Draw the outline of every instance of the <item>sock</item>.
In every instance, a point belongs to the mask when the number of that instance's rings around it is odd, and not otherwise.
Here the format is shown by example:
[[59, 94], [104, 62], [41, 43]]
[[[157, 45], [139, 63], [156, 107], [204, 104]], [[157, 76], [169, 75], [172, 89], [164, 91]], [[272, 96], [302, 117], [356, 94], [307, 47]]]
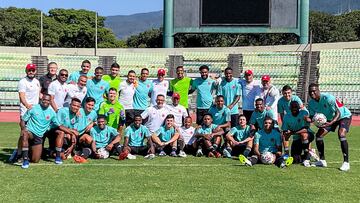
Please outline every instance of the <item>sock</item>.
[[325, 160], [324, 150], [324, 146], [323, 137], [317, 137], [316, 139], [316, 143], [319, 154], [319, 156], [321, 160]]
[[114, 144], [112, 151], [114, 151], [115, 150], [117, 154], [120, 154], [122, 150], [122, 146], [120, 144], [116, 143], [117, 144]]
[[248, 157], [251, 151], [251, 148], [246, 148], [243, 153], [244, 156], [247, 157]]
[[252, 156], [247, 159], [253, 164], [251, 165], [255, 165], [258, 161], [258, 160], [257, 156]]
[[24, 160], [28, 160], [29, 159], [28, 154], [29, 148], [22, 148], [22, 156]]
[[305, 158], [305, 160], [310, 160], [309, 145], [309, 140], [303, 140], [302, 143], [302, 148], [304, 152]]
[[55, 147], [57, 148], [55, 148], [56, 150], [56, 157], [60, 157], [60, 154], [62, 150], [62, 148]]
[[230, 147], [226, 147], [226, 149], [230, 154], [232, 152], [232, 148]]
[[346, 137], [342, 137], [340, 138], [341, 148], [343, 155], [344, 162], [349, 162], [348, 157], [349, 156], [348, 153], [348, 143], [346, 139]]
[[215, 151], [217, 150], [218, 146], [217, 144], [214, 144], [212, 145]]
[[289, 154], [289, 149], [290, 148], [286, 147], [284, 149], [285, 154]]
[[91, 155], [91, 149], [89, 148], [84, 148], [83, 147], [81, 156], [86, 159]]
[[207, 149], [211, 152], [215, 152], [214, 148], [215, 147], [211, 146]]

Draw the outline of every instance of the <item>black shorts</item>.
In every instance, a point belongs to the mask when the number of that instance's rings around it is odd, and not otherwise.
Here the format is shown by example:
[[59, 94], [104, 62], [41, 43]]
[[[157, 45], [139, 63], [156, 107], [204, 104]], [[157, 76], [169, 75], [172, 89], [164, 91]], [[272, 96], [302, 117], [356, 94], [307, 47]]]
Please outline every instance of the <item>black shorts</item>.
[[46, 132], [45, 131], [44, 137], [44, 141], [46, 137], [48, 139], [49, 147], [50, 149], [54, 149], [55, 151], [56, 139], [57, 135], [56, 134], [56, 130], [58, 130], [58, 128], [53, 128], [51, 129]]
[[129, 146], [131, 150], [130, 153], [133, 154], [142, 155], [144, 156], [148, 154], [148, 152], [149, 148], [146, 146]]
[[239, 125], [239, 115], [237, 114], [232, 114], [231, 117], [231, 128], [235, 127], [235, 126]]
[[30, 132], [33, 138], [34, 139], [29, 139], [29, 145], [32, 146], [40, 145], [41, 144], [42, 146], [43, 142], [43, 138], [35, 135], [34, 133]]
[[[302, 141], [300, 137], [299, 139], [295, 140], [292, 141], [291, 148], [291, 156], [300, 155], [302, 154]], [[310, 144], [314, 139], [315, 136], [314, 135], [312, 132], [308, 132], [308, 140]]]
[[125, 117], [126, 117], [125, 121], [125, 125], [128, 126], [134, 121], [135, 112], [134, 109], [126, 109], [125, 112]]
[[199, 126], [200, 125], [203, 123], [203, 119], [204, 115], [208, 113], [209, 109], [196, 109], [196, 122]]
[[243, 114], [246, 118], [247, 124], [249, 124], [251, 116], [254, 111], [253, 110], [251, 111], [247, 110], [243, 110]]
[[350, 127], [352, 119], [351, 115], [349, 118], [344, 118], [337, 121], [332, 125], [324, 129], [329, 132], [329, 131], [334, 132], [339, 125], [339, 128], [343, 128], [346, 129], [346, 132], [349, 132]]
[[241, 145], [237, 145], [232, 148], [231, 155], [234, 156], [240, 156], [238, 155], [243, 154], [246, 149], [247, 145], [245, 144], [239, 144]]
[[194, 148], [193, 145], [190, 145], [186, 144], [184, 148], [184, 152], [187, 154], [190, 154], [195, 155], [197, 149]]

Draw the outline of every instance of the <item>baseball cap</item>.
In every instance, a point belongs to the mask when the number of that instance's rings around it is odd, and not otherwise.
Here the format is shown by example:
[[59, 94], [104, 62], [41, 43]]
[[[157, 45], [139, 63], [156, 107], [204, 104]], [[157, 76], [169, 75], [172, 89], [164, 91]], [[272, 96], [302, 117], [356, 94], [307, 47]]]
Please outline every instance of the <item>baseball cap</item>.
[[268, 75], [263, 75], [261, 79], [263, 81], [270, 81], [270, 76]]
[[27, 64], [26, 67], [26, 71], [31, 70], [36, 70], [36, 65], [34, 64]]
[[175, 98], [180, 99], [180, 95], [177, 93], [173, 93], [172, 97]]
[[245, 72], [245, 75], [253, 75], [253, 71], [249, 69], [250, 70], [246, 70]]
[[160, 75], [165, 75], [166, 73], [165, 69], [162, 69], [162, 68], [158, 70], [157, 74]]

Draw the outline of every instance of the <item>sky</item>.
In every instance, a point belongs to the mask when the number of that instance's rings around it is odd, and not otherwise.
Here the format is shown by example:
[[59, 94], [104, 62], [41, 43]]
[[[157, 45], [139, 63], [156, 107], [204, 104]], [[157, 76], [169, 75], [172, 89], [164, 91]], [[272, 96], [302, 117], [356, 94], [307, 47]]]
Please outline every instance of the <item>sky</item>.
[[21, 8], [35, 8], [42, 11], [46, 13], [53, 8], [63, 8], [70, 9], [68, 8], [80, 9], [84, 9], [93, 11], [97, 11], [101, 16], [124, 15], [128, 15], [138, 13], [142, 13], [154, 11], [158, 11], [163, 9], [163, 0], [0, 0], [0, 7], [3, 8], [9, 7], [11, 6]]

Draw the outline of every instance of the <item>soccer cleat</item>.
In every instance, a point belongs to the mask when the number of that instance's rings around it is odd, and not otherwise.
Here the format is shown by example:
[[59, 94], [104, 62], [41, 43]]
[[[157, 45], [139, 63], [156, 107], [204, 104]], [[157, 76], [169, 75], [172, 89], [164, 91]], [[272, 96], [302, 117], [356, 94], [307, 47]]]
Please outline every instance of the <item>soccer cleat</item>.
[[215, 157], [215, 155], [211, 152], [209, 152], [208, 155], [208, 157]]
[[126, 151], [122, 151], [124, 152], [121, 152], [119, 156], [119, 160], [122, 160], [126, 159], [129, 153]]
[[144, 158], [150, 160], [155, 158], [155, 154], [149, 154], [144, 157]]
[[163, 156], [162, 157], [166, 156], [166, 153], [162, 150], [161, 152], [160, 150], [159, 156]]
[[137, 159], [136, 158], [136, 156], [129, 153], [128, 152], [127, 158], [131, 160]]
[[216, 158], [221, 158], [221, 153], [220, 153], [216, 151], [215, 152], [214, 154]]
[[310, 160], [304, 160], [303, 163], [304, 166], [307, 167], [311, 167]]
[[55, 156], [55, 164], [59, 165], [63, 164], [63, 162], [61, 158], [62, 157], [57, 156], [56, 158]]
[[343, 162], [342, 166], [339, 168], [341, 171], [346, 171], [350, 170], [350, 166], [349, 162]]
[[86, 163], [87, 161], [84, 157], [77, 155], [76, 154], [73, 158], [73, 160], [77, 163]]
[[315, 166], [318, 167], [327, 167], [327, 163], [326, 160], [320, 160], [316, 162], [315, 161]]
[[239, 156], [239, 160], [241, 164], [249, 166], [252, 166], [252, 162], [251, 164], [250, 160], [247, 159], [244, 155], [240, 154]]
[[182, 150], [181, 149], [178, 155], [179, 157], [183, 157], [183, 158], [187, 157], [186, 153]]
[[318, 161], [321, 159], [319, 157], [316, 153], [316, 149], [310, 149], [309, 152], [310, 155], [313, 160], [317, 162]]
[[23, 160], [23, 162], [21, 166], [21, 168], [25, 169], [29, 168], [30, 163], [28, 159], [24, 159], [26, 160]]
[[9, 163], [15, 163], [17, 160], [17, 149], [15, 149], [12, 153], [8, 160]]
[[170, 156], [175, 157], [177, 156], [176, 151], [172, 151], [170, 154]]
[[292, 159], [294, 158], [290, 156], [286, 159], [285, 160], [285, 164], [287, 167], [291, 165], [292, 165], [294, 159]]
[[232, 158], [231, 155], [231, 153], [226, 149], [224, 149], [223, 152], [223, 156], [227, 158]]
[[196, 153], [196, 156], [199, 157], [203, 156], [203, 154], [202, 149], [198, 149]]

